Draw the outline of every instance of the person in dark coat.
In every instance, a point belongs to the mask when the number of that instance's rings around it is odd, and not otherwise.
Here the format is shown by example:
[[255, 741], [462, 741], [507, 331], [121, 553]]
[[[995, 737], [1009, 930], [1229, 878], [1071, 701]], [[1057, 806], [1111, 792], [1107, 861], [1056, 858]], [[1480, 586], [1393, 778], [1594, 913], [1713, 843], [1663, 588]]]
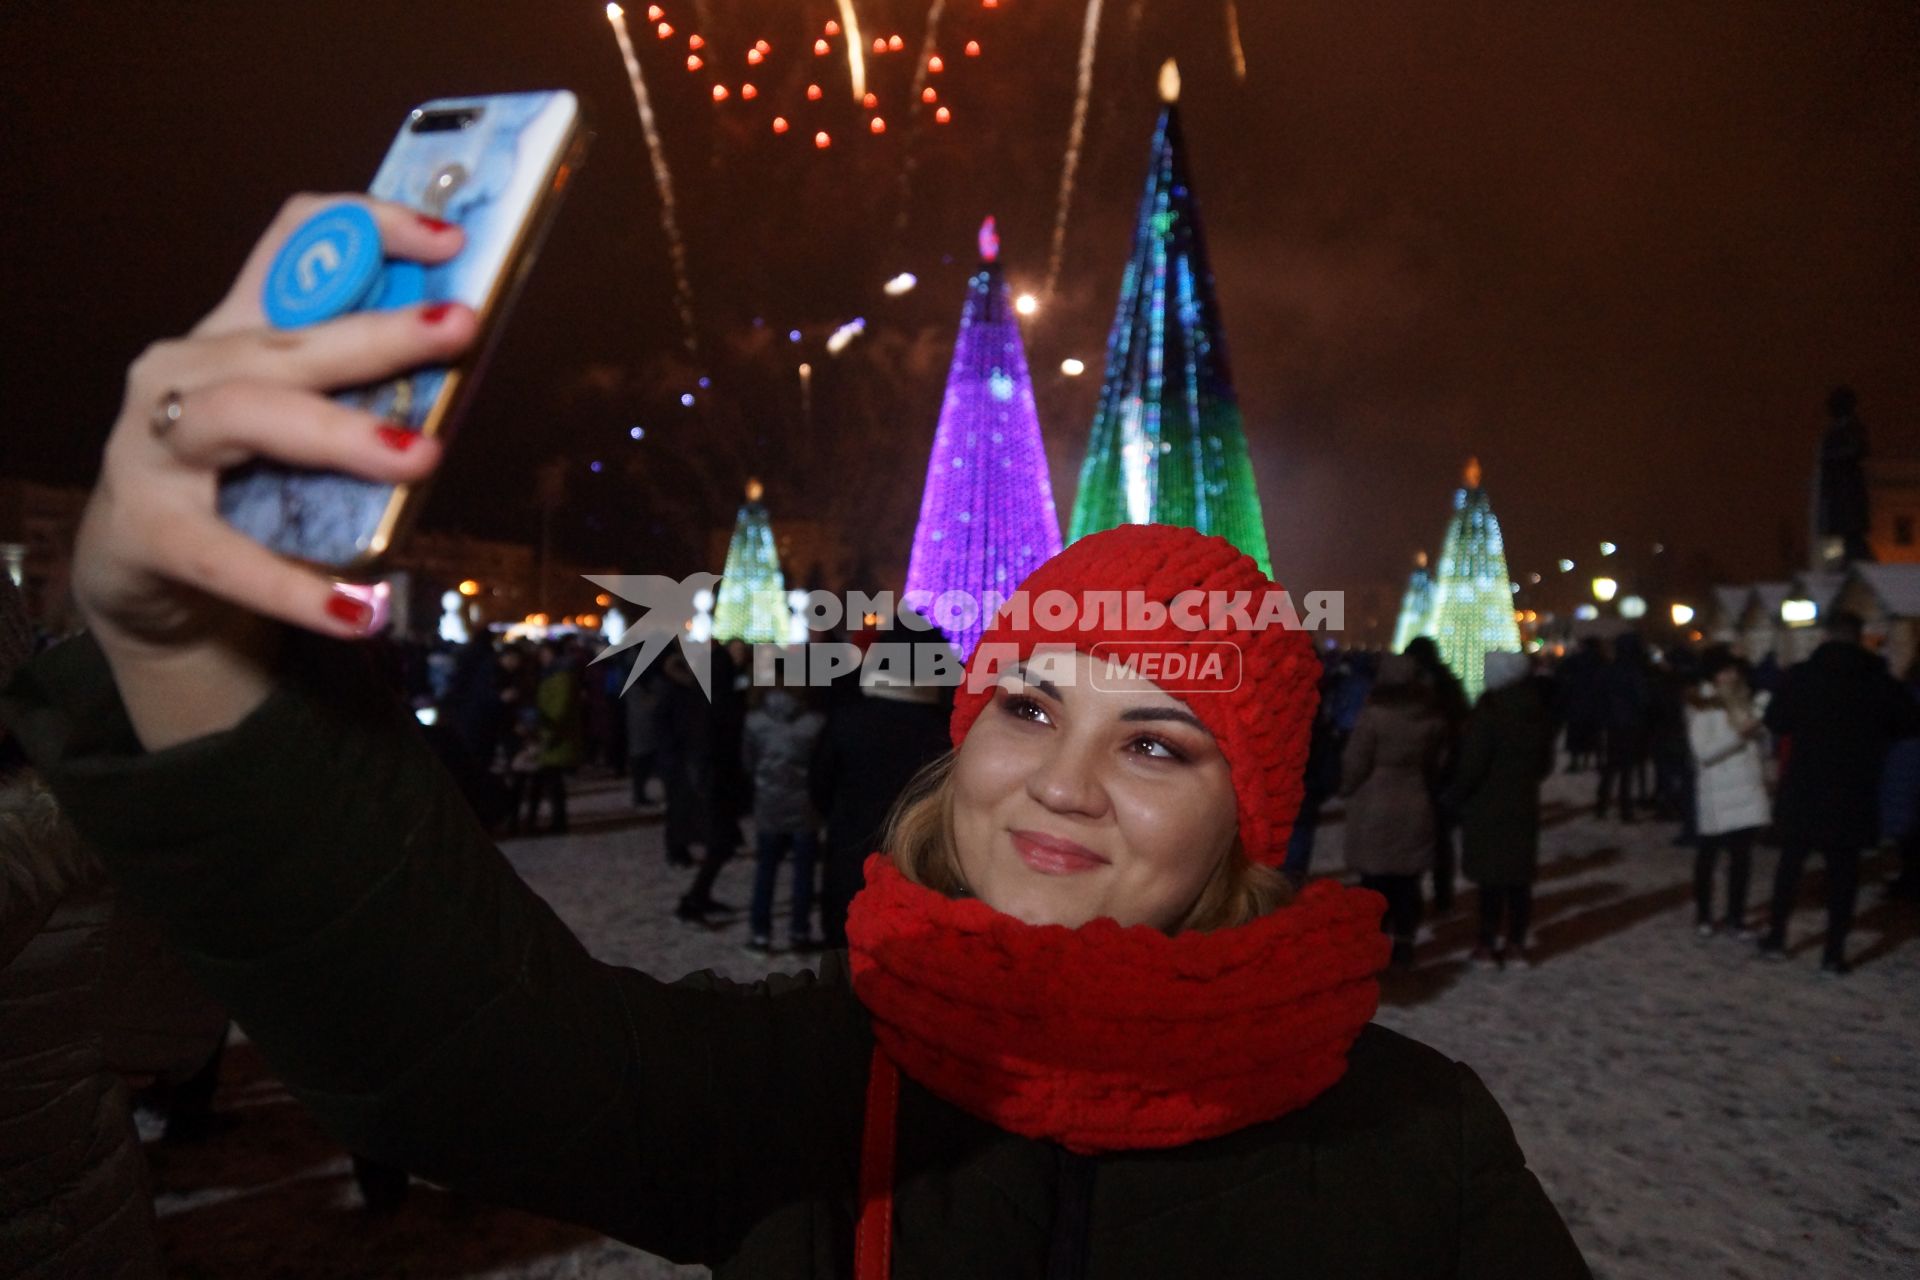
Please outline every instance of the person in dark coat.
[[1643, 772], [1647, 756], [1651, 693], [1644, 648], [1637, 633], [1623, 632], [1614, 639], [1610, 660], [1602, 667], [1599, 684], [1604, 710], [1601, 766], [1595, 804], [1596, 817], [1604, 820], [1617, 795], [1618, 816], [1621, 822], [1633, 822], [1636, 799], [1643, 800]]
[[1393, 938], [1392, 962], [1398, 966], [1412, 965], [1421, 907], [1420, 878], [1432, 863], [1434, 844], [1433, 789], [1444, 749], [1446, 727], [1412, 657], [1391, 654], [1382, 659], [1366, 706], [1344, 748], [1340, 792], [1346, 801], [1345, 859], [1348, 869], [1359, 874], [1362, 887], [1381, 893], [1388, 906], [1381, 925]]
[[1304, 795], [1289, 843], [1283, 872], [1296, 887], [1304, 884], [1310, 873], [1314, 847], [1324, 806], [1339, 791], [1343, 754], [1348, 735], [1338, 727], [1334, 702], [1345, 667], [1344, 659], [1328, 656], [1322, 659], [1327, 669], [1321, 681], [1321, 701], [1314, 717], [1304, 778]]
[[810, 799], [807, 773], [825, 717], [807, 707], [799, 693], [781, 686], [754, 690], [743, 731], [743, 762], [751, 780], [756, 847], [756, 870], [750, 908], [748, 949], [764, 954], [772, 950], [772, 909], [779, 864], [791, 853], [793, 870], [789, 947], [797, 952], [818, 949], [811, 923], [819, 822]]
[[665, 785], [664, 841], [667, 863], [675, 867], [693, 867], [692, 845], [704, 846], [708, 840], [711, 790], [712, 722], [711, 704], [677, 645], [669, 647], [661, 663], [661, 678], [655, 710], [655, 737], [658, 769]]
[[[676, 918], [690, 924], [712, 925], [711, 916], [732, 914], [735, 908], [712, 897], [719, 873], [735, 855], [742, 841], [740, 822], [750, 798], [750, 785], [741, 757], [747, 693], [751, 683], [751, 649], [739, 640], [712, 647], [709, 697], [694, 707], [688, 691], [694, 680], [689, 672], [676, 697], [677, 706], [670, 712], [690, 736], [675, 748], [680, 765], [692, 767], [699, 781], [697, 801], [705, 807], [692, 828], [682, 825], [669, 835], [669, 863], [685, 857], [684, 844], [675, 845], [675, 836], [696, 830], [705, 846], [693, 882], [676, 907]], [[675, 829], [670, 796], [668, 826]], [[696, 686], [691, 695], [700, 696]]]
[[[1168, 1275], [1583, 1280], [1590, 1272], [1484, 1084], [1436, 1052], [1371, 1024], [1387, 952], [1376, 895], [1323, 879], [1294, 894], [1280, 874], [1316, 692], [1306, 632], [1222, 618], [1194, 631], [1178, 611], [1115, 638], [1094, 598], [1176, 599], [1195, 585], [1269, 603], [1282, 591], [1227, 540], [1172, 526], [1127, 524], [1080, 538], [1026, 577], [1022, 599], [1070, 599], [1071, 617], [996, 612], [955, 701], [952, 763], [898, 814], [849, 917], [849, 953], [812, 974], [734, 986], [708, 973], [677, 984], [594, 958], [483, 836], [386, 693], [353, 688], [339, 655], [374, 619], [310, 569], [254, 549], [248, 573], [204, 582], [191, 549], [238, 538], [217, 512], [217, 466], [245, 441], [266, 460], [290, 462], [292, 428], [329, 407], [309, 368], [260, 360], [260, 274], [320, 199], [293, 201], [208, 322], [135, 362], [75, 549], [74, 593], [87, 633], [37, 658], [0, 697], [3, 718], [124, 890], [156, 915], [286, 1084], [349, 1146], [467, 1194], [577, 1223], [729, 1280], [1049, 1275], [1105, 1280]], [[333, 350], [330, 378], [352, 386], [396, 367], [453, 361], [479, 333], [470, 309], [352, 316], [306, 329], [302, 341]], [[1135, 670], [1094, 680], [1096, 650], [1132, 662], [1201, 639], [1235, 652], [1175, 692]], [[369, 430], [338, 464], [386, 482], [423, 481], [442, 456], [432, 438], [395, 451]], [[369, 200], [390, 254], [443, 260], [460, 244], [401, 207]]]
[[[626, 725], [625, 738], [630, 795], [633, 807], [642, 808], [659, 803], [652, 785], [659, 775], [658, 706], [661, 695], [657, 669], [643, 672], [621, 695], [621, 707]], [[625, 669], [631, 671], [631, 657]]]
[[[850, 904], [864, 885], [864, 862], [880, 848], [887, 817], [916, 776], [949, 753], [950, 688], [891, 679], [862, 664], [856, 694], [833, 701], [814, 754], [809, 775], [812, 799], [826, 822], [826, 849], [820, 913], [823, 944], [836, 948], [846, 946], [845, 922]], [[943, 638], [895, 629], [869, 642], [936, 646], [952, 655]]]
[[505, 726], [498, 694], [500, 669], [491, 636], [481, 630], [455, 651], [452, 673], [440, 704], [437, 722], [459, 737], [466, 752], [482, 768], [492, 767]]
[[1440, 915], [1452, 910], [1455, 896], [1456, 868], [1455, 813], [1441, 801], [1449, 785], [1470, 707], [1462, 683], [1447, 665], [1432, 637], [1420, 636], [1408, 643], [1405, 653], [1415, 661], [1444, 727], [1439, 767], [1435, 775], [1432, 789], [1434, 848], [1431, 864], [1433, 912]]
[[1588, 636], [1560, 663], [1559, 678], [1560, 714], [1565, 726], [1565, 748], [1568, 754], [1567, 772], [1580, 772], [1597, 765], [1603, 743], [1607, 704], [1604, 687], [1605, 657], [1599, 637]]
[[1481, 967], [1530, 966], [1527, 945], [1540, 830], [1539, 787], [1555, 763], [1552, 719], [1527, 675], [1531, 665], [1525, 654], [1494, 652], [1485, 655], [1485, 689], [1470, 719], [1446, 802], [1461, 815], [1463, 869], [1479, 890], [1479, 941], [1471, 959]]
[[1682, 824], [1674, 843], [1691, 846], [1696, 836], [1692, 757], [1689, 747], [1685, 707], [1699, 677], [1696, 656], [1684, 645], [1668, 650], [1655, 666], [1651, 679], [1648, 727], [1649, 752], [1654, 774], [1653, 806], [1658, 818]]
[[1920, 709], [1878, 656], [1861, 647], [1862, 625], [1857, 615], [1838, 610], [1824, 622], [1825, 640], [1807, 660], [1792, 667], [1764, 715], [1767, 729], [1790, 738], [1790, 751], [1775, 804], [1775, 825], [1782, 845], [1775, 878], [1768, 933], [1759, 941], [1763, 955], [1784, 960], [1788, 925], [1808, 853], [1821, 852], [1827, 869], [1827, 930], [1821, 968], [1835, 976], [1849, 972], [1845, 943], [1854, 917], [1860, 855], [1877, 842], [1879, 790], [1883, 760], [1892, 741], [1920, 733]]

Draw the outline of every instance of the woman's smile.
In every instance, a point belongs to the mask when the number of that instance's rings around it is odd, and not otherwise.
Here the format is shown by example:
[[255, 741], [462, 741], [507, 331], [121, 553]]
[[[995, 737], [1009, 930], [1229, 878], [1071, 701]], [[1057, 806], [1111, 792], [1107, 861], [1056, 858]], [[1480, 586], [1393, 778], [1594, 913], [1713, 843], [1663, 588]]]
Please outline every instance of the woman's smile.
[[1043, 875], [1072, 875], [1097, 870], [1111, 865], [1111, 860], [1072, 840], [1037, 831], [1021, 829], [1010, 832], [1015, 850], [1028, 868]]

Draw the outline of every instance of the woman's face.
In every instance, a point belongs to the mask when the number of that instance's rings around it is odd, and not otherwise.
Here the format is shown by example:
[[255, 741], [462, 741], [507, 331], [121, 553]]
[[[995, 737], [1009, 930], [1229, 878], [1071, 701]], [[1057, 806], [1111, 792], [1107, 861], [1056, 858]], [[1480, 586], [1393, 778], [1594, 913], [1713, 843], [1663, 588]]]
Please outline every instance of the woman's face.
[[1148, 679], [1109, 675], [1084, 653], [1038, 654], [1017, 671], [1003, 675], [957, 753], [952, 780], [954, 833], [961, 873], [970, 891], [989, 906], [1029, 923], [1079, 926], [1098, 917], [1172, 931], [1183, 920], [1234, 841], [1238, 817], [1227, 761], [1210, 733], [1184, 705]]

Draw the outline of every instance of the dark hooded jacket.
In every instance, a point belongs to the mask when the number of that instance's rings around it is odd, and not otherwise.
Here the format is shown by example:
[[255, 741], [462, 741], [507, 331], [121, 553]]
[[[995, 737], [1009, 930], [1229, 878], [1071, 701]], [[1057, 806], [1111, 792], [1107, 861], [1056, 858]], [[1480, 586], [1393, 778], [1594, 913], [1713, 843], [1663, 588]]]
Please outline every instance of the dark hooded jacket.
[[1878, 839], [1878, 804], [1881, 768], [1891, 742], [1920, 732], [1920, 713], [1906, 688], [1893, 678], [1882, 659], [1857, 644], [1829, 640], [1787, 672], [1782, 688], [1769, 705], [1764, 718], [1768, 729], [1791, 738], [1789, 757], [1775, 803], [1775, 825], [1782, 840], [1822, 849], [1860, 849], [1872, 846]]
[[[736, 986], [704, 973], [672, 984], [594, 959], [486, 840], [389, 699], [356, 692], [338, 664], [315, 660], [236, 728], [154, 754], [140, 752], [98, 651], [83, 640], [43, 656], [0, 704], [126, 888], [164, 916], [195, 966], [296, 1094], [349, 1147], [476, 1195], [600, 1230], [676, 1261], [708, 1263], [722, 1280], [824, 1280], [852, 1275], [865, 1095], [873, 1035], [837, 952], [814, 974]], [[921, 1280], [1168, 1277], [1567, 1280], [1588, 1275], [1575, 1244], [1526, 1166], [1503, 1114], [1471, 1071], [1401, 1036], [1370, 1026], [1354, 1045], [1345, 1078], [1300, 1111], [1213, 1140], [1086, 1159], [1001, 1130], [906, 1081], [900, 1099], [893, 1202], [893, 1275]]]

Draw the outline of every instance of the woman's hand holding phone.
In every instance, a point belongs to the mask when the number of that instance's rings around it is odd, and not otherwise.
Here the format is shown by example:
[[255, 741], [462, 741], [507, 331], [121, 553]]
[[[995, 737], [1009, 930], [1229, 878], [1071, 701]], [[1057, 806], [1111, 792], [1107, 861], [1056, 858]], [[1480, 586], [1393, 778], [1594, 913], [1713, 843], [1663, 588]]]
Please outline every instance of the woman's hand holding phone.
[[422, 365], [450, 363], [475, 340], [477, 319], [467, 306], [441, 303], [351, 314], [292, 332], [273, 329], [261, 309], [262, 283], [278, 249], [302, 222], [323, 206], [349, 199], [369, 209], [379, 227], [385, 256], [434, 263], [450, 258], [463, 246], [461, 231], [401, 205], [356, 195], [300, 196], [287, 201], [224, 298], [187, 336], [150, 345], [128, 369], [126, 394], [76, 540], [73, 587], [76, 603], [110, 663], [137, 734], [153, 750], [234, 726], [267, 697], [280, 623], [339, 637], [363, 636], [373, 625], [371, 608], [331, 578], [278, 556], [230, 527], [216, 510], [220, 472], [254, 457], [344, 472], [386, 483], [416, 483], [431, 473], [442, 456], [438, 442], [334, 401], [327, 392], [374, 382]]

